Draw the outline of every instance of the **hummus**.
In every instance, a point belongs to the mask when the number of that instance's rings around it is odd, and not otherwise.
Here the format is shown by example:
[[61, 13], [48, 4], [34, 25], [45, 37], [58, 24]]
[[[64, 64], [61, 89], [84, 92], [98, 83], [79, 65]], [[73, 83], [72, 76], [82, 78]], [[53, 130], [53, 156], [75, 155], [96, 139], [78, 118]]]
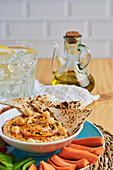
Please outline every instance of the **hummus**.
[[6, 121], [6, 122], [3, 127], [3, 134], [13, 139], [18, 140], [24, 142], [39, 143], [56, 141], [61, 140], [68, 137], [68, 135], [67, 130], [63, 127], [61, 123], [57, 121], [52, 117], [51, 117], [49, 112], [47, 111], [46, 111], [42, 113], [36, 113], [32, 115], [28, 116], [27, 116], [24, 114], [18, 116], [12, 119]]

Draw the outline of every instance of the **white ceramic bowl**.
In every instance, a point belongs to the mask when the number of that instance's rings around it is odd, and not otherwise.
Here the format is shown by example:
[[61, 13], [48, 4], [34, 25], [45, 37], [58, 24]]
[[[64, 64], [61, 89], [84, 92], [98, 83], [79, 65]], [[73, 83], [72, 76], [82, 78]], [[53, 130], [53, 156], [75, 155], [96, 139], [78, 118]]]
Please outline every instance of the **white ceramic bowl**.
[[17, 109], [12, 109], [10, 110], [9, 110], [0, 115], [0, 135], [3, 140], [10, 145], [16, 148], [24, 151], [28, 153], [28, 154], [32, 154], [41, 156], [50, 154], [52, 152], [62, 148], [72, 142], [77, 136], [81, 131], [83, 127], [83, 123], [77, 132], [73, 135], [65, 139], [58, 141], [56, 141], [48, 143], [31, 143], [18, 141], [10, 138], [6, 136], [2, 133], [2, 128], [4, 124], [6, 121], [7, 120], [11, 119], [21, 114]]

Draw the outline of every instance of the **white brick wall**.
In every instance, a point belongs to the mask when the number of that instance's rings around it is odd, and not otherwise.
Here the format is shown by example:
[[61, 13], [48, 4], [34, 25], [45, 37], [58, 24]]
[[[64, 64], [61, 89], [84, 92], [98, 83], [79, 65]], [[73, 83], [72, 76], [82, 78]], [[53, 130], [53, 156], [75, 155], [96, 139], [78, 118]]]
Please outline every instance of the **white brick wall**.
[[8, 24], [8, 30], [9, 34], [7, 38], [10, 39], [16, 39], [14, 38], [19, 39], [36, 39], [41, 38], [39, 39], [43, 38], [43, 21], [37, 21], [39, 22], [32, 20], [20, 20], [16, 21], [18, 20], [12, 20], [14, 21], [9, 21]]
[[39, 58], [51, 58], [53, 50], [51, 44], [50, 46], [50, 41], [53, 40], [57, 41], [60, 45], [62, 50], [61, 55], [63, 52], [63, 36], [66, 31], [71, 30], [76, 30], [80, 32], [83, 36], [82, 43], [87, 45], [91, 50], [92, 54], [92, 58], [113, 58], [113, 0], [0, 0], [0, 40], [18, 39], [21, 40], [29, 40], [35, 42], [39, 47]]

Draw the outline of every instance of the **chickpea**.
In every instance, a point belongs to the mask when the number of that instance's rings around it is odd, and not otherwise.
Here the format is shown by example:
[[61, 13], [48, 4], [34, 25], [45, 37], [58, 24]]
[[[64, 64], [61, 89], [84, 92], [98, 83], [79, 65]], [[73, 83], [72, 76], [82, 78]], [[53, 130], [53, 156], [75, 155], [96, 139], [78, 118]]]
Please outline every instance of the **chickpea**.
[[51, 118], [52, 117], [47, 117], [47, 122], [50, 124], [54, 124], [54, 118], [53, 117]]
[[67, 130], [63, 127], [62, 126], [59, 130], [59, 133], [62, 135], [67, 135]]
[[20, 130], [18, 126], [13, 126], [12, 129], [11, 129], [13, 133], [19, 134], [20, 132]]
[[22, 117], [18, 117], [16, 120], [16, 124], [19, 125], [24, 125], [24, 119]]

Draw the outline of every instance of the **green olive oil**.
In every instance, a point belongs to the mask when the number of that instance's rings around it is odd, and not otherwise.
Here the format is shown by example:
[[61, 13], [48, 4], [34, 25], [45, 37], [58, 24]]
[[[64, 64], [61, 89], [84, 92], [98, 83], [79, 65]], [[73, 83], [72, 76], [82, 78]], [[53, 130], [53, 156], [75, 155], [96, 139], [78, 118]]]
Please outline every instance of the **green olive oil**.
[[75, 85], [85, 88], [89, 91], [92, 91], [94, 87], [95, 83], [95, 82], [91, 74], [89, 74], [86, 78], [81, 81], [78, 80], [74, 71], [67, 71], [69, 72], [65, 72], [61, 74], [60, 73], [57, 77], [56, 74], [57, 73], [54, 73], [54, 77], [52, 81], [52, 85]]

